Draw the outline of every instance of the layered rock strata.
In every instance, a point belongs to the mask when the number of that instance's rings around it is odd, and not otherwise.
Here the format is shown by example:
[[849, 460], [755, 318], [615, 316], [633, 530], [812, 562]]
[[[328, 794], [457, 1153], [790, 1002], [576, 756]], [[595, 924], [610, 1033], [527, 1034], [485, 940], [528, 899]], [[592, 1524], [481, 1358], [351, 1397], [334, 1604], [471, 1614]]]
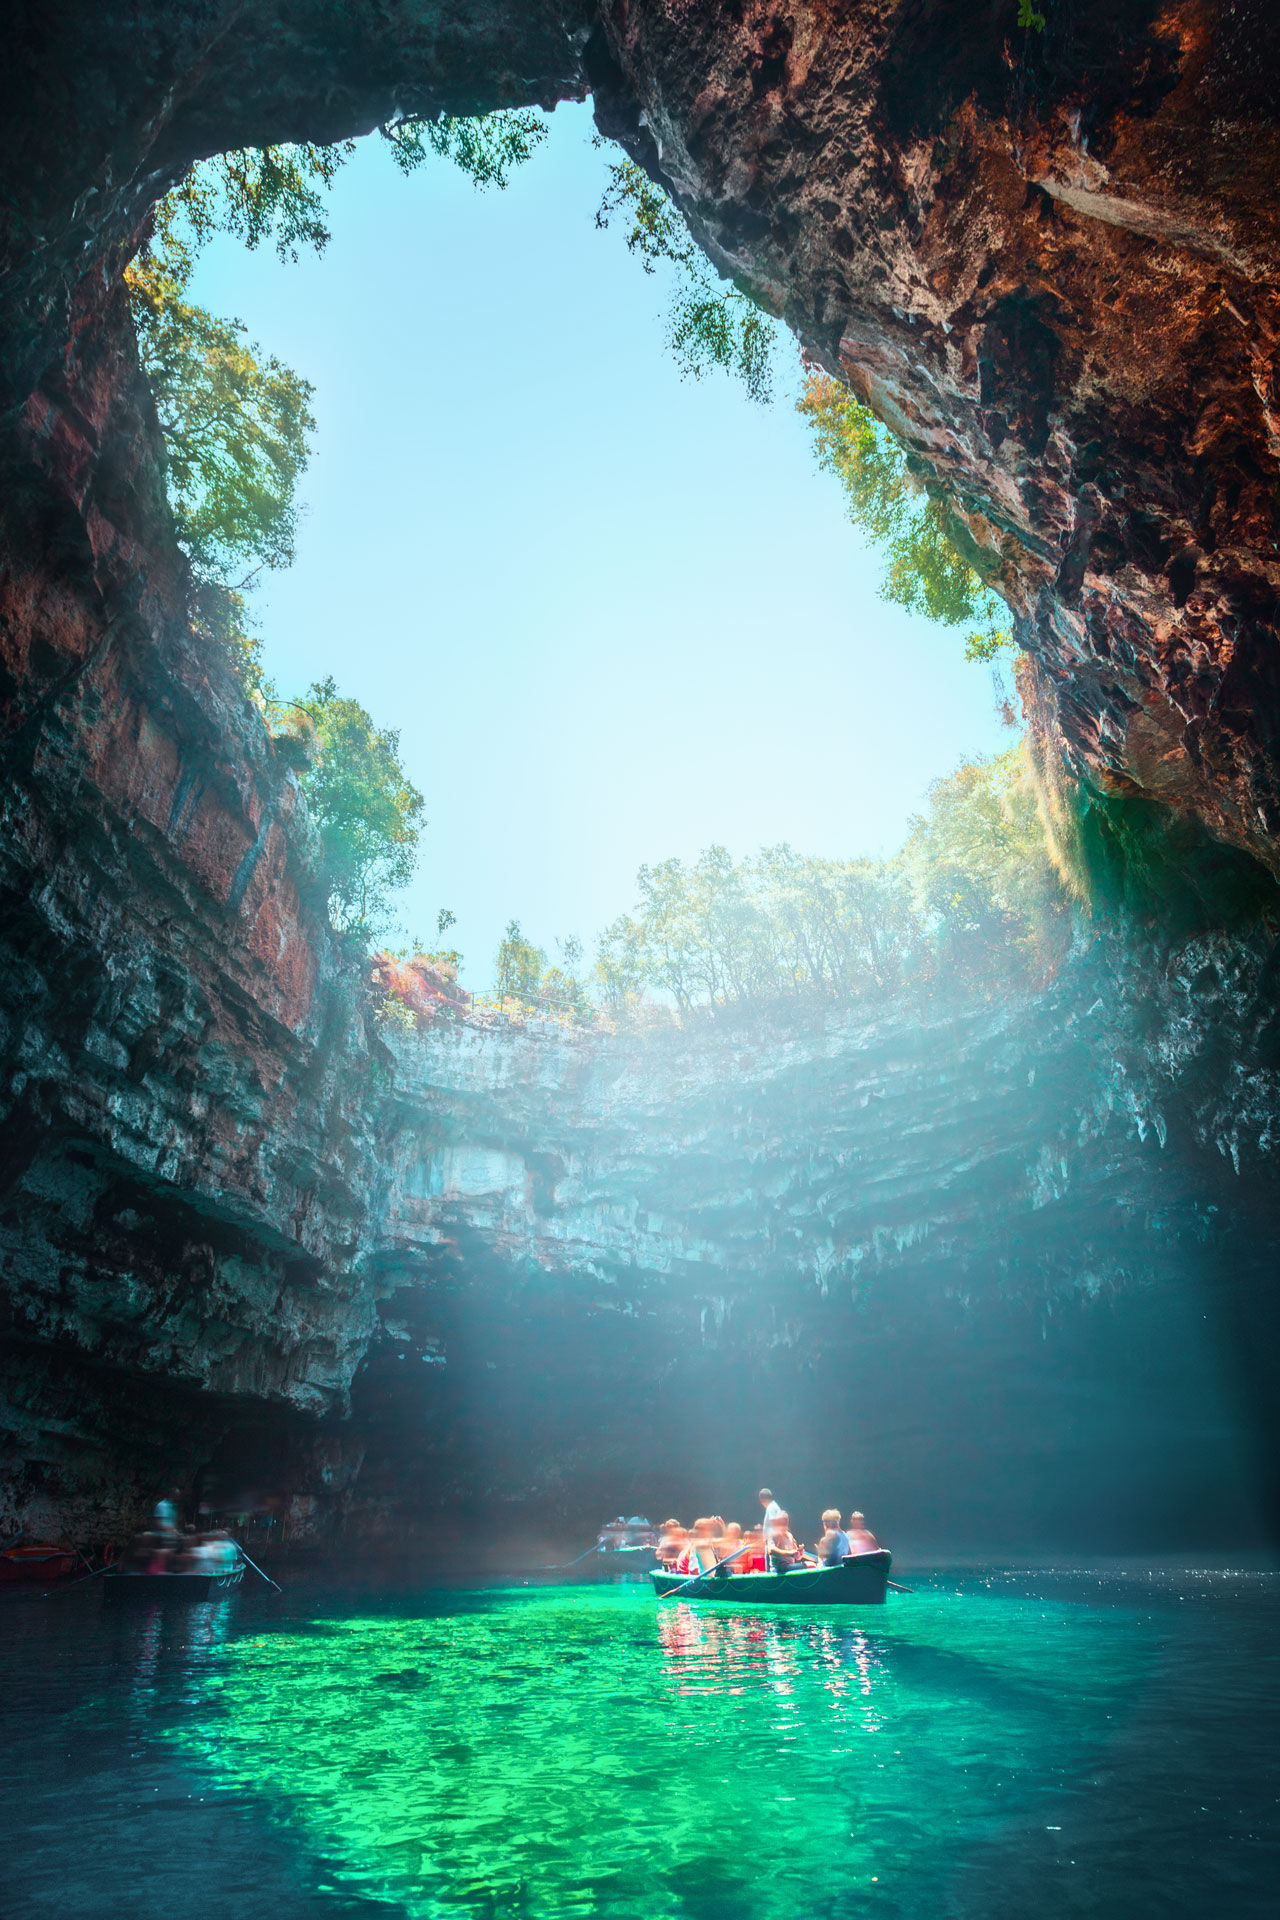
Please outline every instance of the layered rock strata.
[[[844, 1462], [919, 1538], [1083, 1538], [1150, 1542], [1186, 1522], [1184, 1503], [1211, 1503], [1216, 1525], [1249, 1537], [1273, 1498], [1275, 1312], [1267, 1280], [1280, 1249], [1272, 1162], [1280, 1103], [1276, 989], [1262, 947], [1204, 939], [1163, 957], [1135, 1022], [1128, 960], [1117, 946], [1079, 954], [1054, 990], [986, 1006], [930, 1005], [771, 1029], [754, 1022], [637, 1042], [451, 1027], [401, 1049], [376, 1260], [388, 1331], [356, 1396], [356, 1431], [369, 1452], [359, 1499], [382, 1493], [404, 1523], [462, 1482], [482, 1510], [516, 1497], [587, 1514], [590, 1497], [701, 1504], [751, 1474], [807, 1485]], [[416, 1472], [403, 1438], [423, 1435]]]
[[355, 135], [405, 112], [466, 112], [594, 94], [598, 119], [672, 190], [710, 256], [789, 321], [818, 358], [843, 374], [905, 441], [980, 567], [1010, 600], [1021, 640], [1040, 661], [1078, 768], [1116, 799], [1142, 798], [1191, 816], [1275, 867], [1280, 804], [1277, 734], [1277, 174], [1280, 169], [1280, 17], [1266, 0], [1055, 0], [1040, 31], [1018, 27], [1015, 0], [976, 13], [962, 0], [857, 0], [850, 6], [746, 0], [710, 7], [641, 0], [586, 4], [356, 4], [77, 4], [46, 18], [33, 8], [8, 46], [0, 357], [7, 405], [18, 407], [64, 351], [86, 309], [99, 310], [150, 204], [197, 158], [242, 144]]
[[[250, 142], [345, 137], [405, 112], [472, 111], [593, 94], [600, 122], [670, 186], [711, 256], [773, 307], [893, 425], [1014, 608], [1073, 758], [1103, 796], [1196, 823], [1277, 868], [1276, 14], [1260, 0], [1065, 0], [1028, 36], [1007, 0], [982, 17], [955, 0], [701, 7], [651, 0], [572, 4], [72, 3], [13, 23], [2, 68], [0, 714], [6, 735], [0, 875], [0, 1209], [15, 1510], [27, 1515], [215, 1452], [220, 1431], [269, 1406], [276, 1424], [339, 1412], [374, 1325], [374, 1295], [393, 1289], [405, 1339], [380, 1343], [361, 1387], [369, 1488], [428, 1438], [437, 1492], [618, 1479], [617, 1435], [647, 1418], [658, 1480], [688, 1441], [758, 1429], [785, 1447], [788, 1409], [820, 1387], [850, 1449], [890, 1432], [918, 1487], [940, 1430], [981, 1435], [980, 1458], [1030, 1461], [1015, 1508], [1034, 1509], [1063, 1436], [1119, 1437], [1136, 1395], [1156, 1487], [1174, 1456], [1206, 1493], [1256, 1484], [1232, 1437], [1263, 1431], [1239, 1409], [1262, 1389], [1273, 1263], [1274, 970], [1250, 935], [1153, 974], [944, 1022], [901, 1026], [648, 1060], [521, 1039], [436, 1041], [430, 1074], [386, 1105], [358, 991], [326, 927], [322, 885], [294, 783], [226, 669], [191, 634], [183, 567], [162, 498], [160, 432], [138, 376], [118, 275], [152, 203], [197, 157]], [[1021, 1386], [984, 1427], [993, 1353]], [[342, 1441], [321, 1433], [320, 1485], [350, 1477]], [[881, 1387], [908, 1377], [949, 1406], [946, 1419]]]
[[[0, 581], [0, 689], [5, 759], [0, 840], [0, 1250], [9, 1420], [21, 1464], [10, 1487], [21, 1506], [88, 1448], [103, 1455], [149, 1399], [158, 1433], [166, 1394], [184, 1406], [167, 1424], [205, 1450], [245, 1396], [319, 1413], [341, 1405], [374, 1321], [360, 1275], [372, 1171], [371, 1060], [358, 970], [330, 935], [315, 842], [294, 780], [228, 669], [192, 636], [157, 465], [154, 409], [121, 329], [81, 332], [72, 383], [48, 386], [28, 411], [3, 508], [6, 563]], [[48, 1394], [28, 1389], [54, 1367]]]

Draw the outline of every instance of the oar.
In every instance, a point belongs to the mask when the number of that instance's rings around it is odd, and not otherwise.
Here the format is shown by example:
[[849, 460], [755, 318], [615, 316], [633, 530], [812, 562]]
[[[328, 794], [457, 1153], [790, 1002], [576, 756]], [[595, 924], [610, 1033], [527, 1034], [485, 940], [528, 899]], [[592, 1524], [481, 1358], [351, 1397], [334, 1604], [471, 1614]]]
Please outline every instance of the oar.
[[907, 1594], [914, 1594], [915, 1590], [895, 1582], [891, 1580], [887, 1580], [886, 1585], [894, 1590]]
[[54, 1591], [68, 1591], [71, 1586], [79, 1584], [109, 1572], [115, 1563], [106, 1561], [103, 1566], [92, 1570], [67, 1583], [66, 1587], [54, 1589]]
[[725, 1558], [717, 1561], [714, 1567], [708, 1572], [700, 1571], [677, 1586], [658, 1596], [662, 1598], [672, 1597], [691, 1585], [714, 1576], [720, 1567], [726, 1566], [746, 1552], [750, 1550], [752, 1543], [747, 1543]]
[[263, 1572], [250, 1557], [241, 1544], [236, 1542], [238, 1549], [243, 1559], [266, 1583], [274, 1588], [277, 1592], [282, 1593], [283, 1589], [272, 1579]]
[[602, 1552], [606, 1550], [597, 1541], [583, 1553], [567, 1563], [560, 1563], [532, 1568], [527, 1571], [561, 1571], [568, 1570], [577, 1565], [595, 1553]]

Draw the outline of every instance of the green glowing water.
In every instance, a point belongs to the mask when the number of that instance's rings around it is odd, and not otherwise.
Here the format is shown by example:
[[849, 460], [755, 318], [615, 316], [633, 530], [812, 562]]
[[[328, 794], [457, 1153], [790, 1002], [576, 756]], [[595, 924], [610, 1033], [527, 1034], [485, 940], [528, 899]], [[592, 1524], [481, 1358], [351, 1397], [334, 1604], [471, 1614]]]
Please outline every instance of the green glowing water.
[[346, 1890], [392, 1902], [412, 1919], [672, 1915], [698, 1920], [950, 1912], [958, 1874], [980, 1875], [983, 1846], [1017, 1830], [1022, 1853], [1069, 1868], [1058, 1795], [1121, 1729], [1154, 1654], [1137, 1612], [991, 1594], [920, 1593], [879, 1610], [801, 1618], [774, 1610], [745, 1616], [676, 1602], [658, 1607], [644, 1588], [600, 1587], [438, 1597], [423, 1607], [295, 1624], [234, 1640], [200, 1682], [208, 1711], [170, 1736], [219, 1786], [270, 1794], [304, 1846], [328, 1861]]

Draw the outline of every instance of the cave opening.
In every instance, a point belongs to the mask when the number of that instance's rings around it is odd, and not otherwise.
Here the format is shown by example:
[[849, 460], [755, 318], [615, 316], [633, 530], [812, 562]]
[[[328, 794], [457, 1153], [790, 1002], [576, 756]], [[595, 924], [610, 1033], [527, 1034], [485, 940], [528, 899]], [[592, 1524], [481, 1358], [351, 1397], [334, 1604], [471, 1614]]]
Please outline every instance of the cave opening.
[[[49, 1550], [104, 1584], [247, 1572], [298, 1583], [257, 1640], [215, 1607], [188, 1634], [93, 1623], [53, 1702], [94, 1731], [72, 1774], [129, 1833], [108, 1722], [138, 1739], [158, 1808], [209, 1785], [209, 1859], [234, 1856], [225, 1787], [289, 1836], [234, 1887], [239, 1911], [553, 1913], [853, 1912], [1023, 1911], [1172, 1912], [1211, 1875], [1269, 1902], [1252, 1854], [1269, 1725], [1261, 1658], [1274, 1607], [1280, 986], [1277, 827], [1276, 99], [1265, 73], [1277, 26], [1262, 4], [829, 7], [538, 4], [71, 5], [24, 23], [5, 79], [0, 323], [0, 699], [6, 743], [0, 863], [1, 1571]], [[732, 1622], [694, 1565], [695, 1597], [575, 1583], [608, 1513], [751, 1519], [777, 1485], [811, 1545], [860, 1509], [920, 1582], [884, 1627]], [[759, 1824], [717, 1755], [736, 1739], [794, 1846], [832, 1846], [837, 1888], [715, 1864], [666, 1788], [670, 1752], [742, 1850]], [[328, 257], [289, 264], [207, 232], [195, 264], [164, 248], [229, 155], [253, 176], [229, 224], [334, 217]], [[66, 1643], [33, 1607], [3, 1664], [34, 1781], [19, 1870], [62, 1783], [29, 1687]], [[265, 651], [241, 622], [246, 579], [296, 553], [265, 596]], [[425, 146], [463, 174], [374, 185], [375, 158], [417, 169]], [[683, 384], [661, 356], [662, 327], [717, 378]], [[506, 191], [480, 208], [471, 183], [524, 147]], [[993, 716], [983, 662], [997, 660], [1021, 744]], [[858, 1528], [860, 1570], [886, 1601], [889, 1562]], [[665, 323], [641, 265], [684, 273]], [[912, 1740], [920, 1779], [903, 1787], [885, 1730]], [[312, 514], [296, 514], [313, 409]], [[637, 1731], [604, 1747], [601, 1701]], [[66, 1808], [80, 1877], [95, 1850]], [[1124, 1840], [1103, 1803], [1123, 1775]]]

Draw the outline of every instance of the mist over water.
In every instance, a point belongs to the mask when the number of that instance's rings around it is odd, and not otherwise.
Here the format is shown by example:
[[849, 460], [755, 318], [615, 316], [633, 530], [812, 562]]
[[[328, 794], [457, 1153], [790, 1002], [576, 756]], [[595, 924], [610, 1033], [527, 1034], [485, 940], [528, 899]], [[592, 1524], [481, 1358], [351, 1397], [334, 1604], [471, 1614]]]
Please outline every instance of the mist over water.
[[885, 1609], [735, 1612], [653, 1600], [646, 1584], [382, 1595], [310, 1591], [171, 1609], [102, 1609], [95, 1592], [9, 1604], [0, 1673], [11, 1778], [23, 1780], [0, 1823], [11, 1886], [56, 1886], [64, 1912], [99, 1913], [102, 1888], [140, 1915], [206, 1910], [243, 1916], [523, 1917], [761, 1916], [1201, 1914], [1209, 1875], [1241, 1916], [1272, 1912], [1276, 1852], [1269, 1738], [1280, 1696], [1280, 1579], [1253, 1571], [1107, 1566], [1097, 1571], [919, 1570]]

